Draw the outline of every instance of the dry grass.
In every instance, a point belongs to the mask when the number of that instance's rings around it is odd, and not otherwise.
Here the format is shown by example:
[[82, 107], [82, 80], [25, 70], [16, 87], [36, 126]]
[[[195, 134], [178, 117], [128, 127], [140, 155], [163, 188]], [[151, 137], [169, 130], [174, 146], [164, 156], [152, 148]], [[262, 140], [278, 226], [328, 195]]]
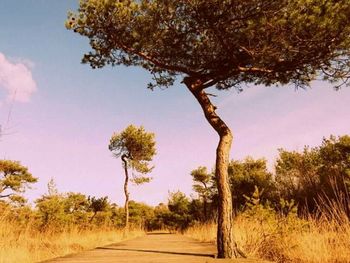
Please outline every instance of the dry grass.
[[103, 245], [143, 235], [144, 231], [130, 231], [127, 235], [121, 230], [116, 230], [105, 228], [98, 228], [80, 231], [76, 228], [72, 228], [55, 234], [48, 230], [43, 233], [37, 230], [29, 224], [24, 227], [19, 228], [16, 224], [0, 218], [0, 263], [19, 263], [36, 262], [73, 253]]
[[[345, 219], [341, 222], [331, 219], [323, 218], [318, 220], [311, 218], [304, 220], [294, 217], [278, 218], [276, 214], [269, 218], [261, 218], [248, 217], [243, 214], [237, 217], [235, 223], [235, 236], [238, 244], [249, 257], [255, 257], [270, 260], [277, 262], [298, 262], [317, 263], [350, 262], [350, 225], [348, 219]], [[202, 241], [210, 241], [215, 242], [216, 236], [216, 226], [213, 222], [212, 224], [198, 225], [188, 229], [185, 234]]]

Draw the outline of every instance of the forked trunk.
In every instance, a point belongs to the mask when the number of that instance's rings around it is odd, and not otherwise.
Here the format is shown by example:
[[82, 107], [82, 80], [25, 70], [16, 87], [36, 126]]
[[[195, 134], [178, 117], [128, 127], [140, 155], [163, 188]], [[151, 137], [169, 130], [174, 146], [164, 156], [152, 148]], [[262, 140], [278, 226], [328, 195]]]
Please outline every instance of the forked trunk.
[[243, 253], [238, 248], [234, 239], [233, 232], [233, 218], [232, 199], [228, 176], [229, 153], [233, 139], [231, 131], [221, 118], [215, 113], [216, 107], [211, 102], [202, 87], [202, 83], [200, 80], [189, 77], [185, 77], [184, 82], [188, 88], [198, 101], [201, 106], [206, 118], [209, 123], [215, 130], [218, 134], [220, 138], [216, 153], [216, 165], [215, 174], [218, 190], [218, 219], [217, 242], [218, 258], [231, 258], [240, 256], [245, 257]]
[[129, 198], [128, 185], [129, 175], [128, 177], [127, 161], [127, 157], [126, 155], [122, 155], [121, 158], [123, 162], [124, 169], [125, 175], [124, 189], [125, 199], [125, 203], [124, 207], [125, 213], [125, 230], [128, 230], [129, 228], [129, 206], [128, 208], [129, 202]]

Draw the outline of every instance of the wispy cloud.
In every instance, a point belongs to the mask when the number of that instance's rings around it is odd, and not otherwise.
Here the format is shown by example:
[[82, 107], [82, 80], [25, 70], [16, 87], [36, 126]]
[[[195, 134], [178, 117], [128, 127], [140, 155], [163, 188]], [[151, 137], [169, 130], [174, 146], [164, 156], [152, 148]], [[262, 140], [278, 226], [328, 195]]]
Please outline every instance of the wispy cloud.
[[0, 89], [5, 89], [7, 96], [7, 100], [13, 100], [21, 102], [28, 102], [33, 94], [37, 89], [37, 85], [32, 75], [31, 68], [33, 67], [33, 63], [27, 60], [19, 60], [11, 61], [2, 53], [0, 53]]

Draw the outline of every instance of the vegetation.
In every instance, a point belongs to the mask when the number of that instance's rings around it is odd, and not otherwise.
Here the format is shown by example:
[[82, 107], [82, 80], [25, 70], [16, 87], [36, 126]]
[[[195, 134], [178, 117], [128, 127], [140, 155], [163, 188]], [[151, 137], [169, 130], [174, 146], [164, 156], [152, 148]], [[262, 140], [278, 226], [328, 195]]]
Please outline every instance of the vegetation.
[[[289, 151], [280, 149], [275, 165], [275, 173], [268, 172], [266, 160], [248, 157], [241, 161], [231, 160], [228, 170], [230, 185], [234, 194], [235, 230], [237, 243], [249, 257], [257, 257], [282, 262], [346, 262], [349, 256], [350, 216], [349, 174], [350, 160], [350, 136], [345, 136], [325, 138], [320, 146], [311, 148], [306, 146], [302, 152]], [[124, 230], [125, 222], [125, 209], [109, 202], [107, 197], [89, 197], [80, 193], [60, 193], [52, 179], [48, 184], [48, 192], [36, 200], [34, 208], [11, 199], [0, 200], [0, 238], [7, 241], [0, 243], [0, 255], [7, 255], [14, 262], [33, 262], [94, 247], [103, 243], [114, 242], [127, 237]], [[180, 191], [169, 193], [168, 203], [153, 207], [133, 201], [129, 202], [129, 222], [131, 231], [128, 236], [140, 235], [144, 231], [164, 230], [174, 232], [180, 232], [201, 240], [216, 242], [216, 238], [218, 197], [214, 173], [202, 166], [191, 172], [193, 180], [193, 188], [198, 196], [190, 198]]]
[[[235, 227], [236, 239], [238, 244], [250, 258], [259, 258], [281, 263], [289, 262], [294, 263], [321, 263], [348, 262], [350, 253], [349, 243], [350, 241], [350, 222], [344, 211], [349, 206], [334, 206], [330, 212], [327, 204], [321, 203], [319, 208], [323, 215], [327, 214], [332, 216], [317, 216], [314, 214], [304, 214], [303, 217], [298, 216], [296, 206], [291, 202], [281, 202], [283, 209], [277, 210], [266, 203], [262, 204], [259, 197], [259, 192], [255, 192], [244, 209], [238, 213], [235, 219]], [[216, 242], [216, 229], [217, 227], [215, 222], [208, 222], [204, 224], [196, 224], [185, 230], [184, 234], [202, 241]], [[350, 198], [346, 200], [350, 203]]]
[[0, 200], [5, 198], [10, 199], [13, 201], [19, 202], [21, 203], [26, 201], [20, 194], [24, 192], [27, 187], [31, 184], [37, 182], [37, 178], [33, 177], [26, 167], [22, 166], [19, 162], [8, 160], [0, 160]]
[[256, 187], [262, 190], [261, 197], [264, 201], [267, 200], [274, 200], [275, 188], [273, 181], [272, 173], [269, 172], [267, 168], [267, 163], [265, 159], [254, 159], [248, 156], [245, 160], [241, 161], [236, 160], [232, 160], [229, 164], [229, 174], [231, 190], [234, 194], [233, 197], [233, 201], [234, 207], [236, 211], [242, 209], [245, 205], [247, 201], [247, 197], [250, 197], [254, 192]]
[[[350, 135], [336, 137], [324, 138], [320, 146], [311, 148], [306, 146], [302, 152], [290, 151], [280, 149], [275, 165], [275, 174], [270, 173], [266, 167], [266, 160], [262, 159], [255, 160], [249, 157], [242, 161], [231, 160], [229, 168], [230, 180], [235, 204], [236, 222], [235, 232], [238, 244], [248, 256], [262, 258], [280, 262], [347, 262], [350, 254], [349, 246], [350, 216], [349, 174], [350, 156]], [[215, 220], [210, 219], [204, 223], [194, 222], [185, 230], [185, 234], [204, 241], [216, 241]], [[209, 202], [210, 213], [215, 215], [216, 198], [214, 191]], [[199, 204], [204, 207], [204, 202]]]
[[[276, 211], [281, 210], [281, 200], [293, 200], [297, 207], [299, 215], [307, 214], [318, 215], [321, 210], [324, 215], [326, 203], [330, 210], [334, 207], [342, 207], [344, 213], [350, 218], [350, 212], [346, 204], [349, 197], [350, 187], [350, 136], [344, 134], [344, 136], [324, 138], [320, 146], [310, 148], [307, 145], [302, 152], [290, 151], [283, 149], [279, 149], [279, 155], [276, 160], [275, 165], [275, 172], [271, 173], [267, 168], [267, 163], [265, 159], [255, 159], [248, 157], [243, 160], [231, 160], [228, 170], [230, 184], [233, 194], [234, 211], [237, 213], [244, 210], [247, 205], [247, 201], [253, 194], [256, 190], [256, 188], [260, 190], [259, 197], [261, 203], [266, 204], [274, 208]], [[202, 200], [200, 205], [209, 207], [207, 221], [215, 217], [217, 202], [217, 197], [214, 177], [213, 173], [206, 175], [209, 177], [207, 185], [208, 190], [206, 204]], [[194, 190], [201, 196], [202, 189], [197, 187], [198, 182], [194, 178]], [[202, 171], [204, 167], [199, 167], [195, 172]]]
[[[304, 211], [314, 212], [318, 210], [320, 203], [326, 203], [330, 208], [337, 204], [346, 204], [350, 189], [350, 136], [342, 136], [338, 137], [332, 136], [328, 139], [324, 139], [321, 146], [312, 148], [306, 146], [302, 153], [290, 152], [284, 150], [280, 150], [280, 154], [276, 164], [276, 180], [280, 189], [280, 195], [286, 199], [293, 199], [299, 204], [299, 210]], [[350, 217], [350, 211], [348, 208], [344, 212]]]
[[131, 238], [143, 235], [143, 231], [137, 229], [130, 231], [126, 236], [124, 230], [106, 225], [100, 225], [90, 224], [83, 227], [76, 223], [66, 221], [65, 225], [58, 229], [53, 224], [49, 224], [50, 226], [46, 226], [44, 231], [40, 228], [41, 220], [39, 212], [28, 207], [24, 207], [18, 208], [6, 206], [1, 202], [0, 215], [0, 262], [9, 262], [23, 263], [40, 262], [44, 260], [78, 252], [99, 246], [117, 242], [127, 238]]
[[199, 103], [208, 122], [220, 137], [217, 149], [215, 176], [217, 183], [218, 220], [217, 245], [219, 258], [228, 258], [242, 256], [234, 240], [233, 233], [232, 201], [228, 175], [229, 155], [232, 142], [232, 134], [229, 128], [216, 112], [216, 107], [212, 103], [206, 90], [214, 86], [219, 90], [234, 88], [241, 90], [244, 84], [255, 84], [274, 85], [293, 84], [297, 87], [307, 87], [311, 81], [319, 78], [335, 83], [336, 88], [350, 80], [350, 64], [349, 60], [350, 44], [350, 4], [348, 0], [334, 1], [302, 0], [264, 1], [260, 0], [244, 1], [221, 0], [177, 1], [152, 0], [132, 1], [108, 0], [104, 1], [82, 0], [77, 13], [70, 13], [66, 26], [85, 37], [89, 38], [92, 51], [84, 55], [83, 62], [88, 63], [94, 68], [101, 68], [108, 64], [114, 65], [139, 66], [149, 71], [154, 77], [154, 83], [149, 84], [150, 88], [172, 85], [177, 77], [181, 77], [183, 82]]
[[203, 204], [203, 215], [202, 220], [205, 221], [208, 219], [208, 211], [207, 213], [208, 207], [208, 198], [210, 198], [210, 194], [211, 190], [209, 187], [210, 182], [212, 179], [212, 177], [210, 173], [209, 174], [206, 167], [198, 167], [198, 168], [192, 171], [191, 174], [194, 183], [193, 186], [193, 190], [197, 193], [198, 193], [199, 198], [202, 200]]
[[11, 201], [0, 201], [0, 262], [14, 262], [18, 263], [31, 262], [36, 262], [96, 247], [104, 244], [108, 244], [119, 241], [123, 239], [130, 238], [144, 234], [144, 231], [138, 227], [133, 228], [126, 234], [123, 229], [123, 224], [124, 212], [122, 208], [110, 203], [106, 197], [101, 198], [91, 197], [87, 197], [80, 193], [64, 193], [52, 192], [36, 199], [34, 208], [24, 204], [19, 205]]
[[133, 177], [132, 181], [137, 185], [149, 182], [151, 178], [144, 175], [152, 171], [153, 167], [149, 167], [149, 162], [152, 161], [153, 157], [156, 153], [154, 137], [154, 133], [147, 133], [142, 126], [138, 128], [130, 124], [127, 128], [120, 133], [114, 133], [109, 144], [109, 150], [113, 152], [114, 156], [118, 158], [120, 157], [122, 161], [125, 174], [124, 192], [125, 194], [125, 228], [128, 229], [129, 225], [129, 198], [128, 185], [129, 179], [128, 168], [130, 168], [134, 171], [141, 174], [137, 174], [133, 173]]

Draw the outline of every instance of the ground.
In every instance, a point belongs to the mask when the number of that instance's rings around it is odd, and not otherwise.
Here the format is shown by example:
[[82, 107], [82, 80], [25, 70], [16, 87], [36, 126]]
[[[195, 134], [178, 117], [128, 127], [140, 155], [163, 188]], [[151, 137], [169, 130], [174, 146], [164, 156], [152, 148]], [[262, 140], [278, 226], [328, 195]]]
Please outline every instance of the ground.
[[164, 233], [150, 233], [145, 236], [130, 240], [101, 247], [88, 251], [77, 254], [46, 261], [46, 263], [110, 263], [114, 262], [123, 263], [127, 262], [148, 263], [159, 263], [163, 262], [170, 263], [199, 263], [224, 262], [247, 263], [251, 263], [264, 262], [252, 259], [247, 260], [243, 259], [231, 260], [223, 260], [215, 259], [216, 248], [213, 243], [203, 243], [181, 235]]

